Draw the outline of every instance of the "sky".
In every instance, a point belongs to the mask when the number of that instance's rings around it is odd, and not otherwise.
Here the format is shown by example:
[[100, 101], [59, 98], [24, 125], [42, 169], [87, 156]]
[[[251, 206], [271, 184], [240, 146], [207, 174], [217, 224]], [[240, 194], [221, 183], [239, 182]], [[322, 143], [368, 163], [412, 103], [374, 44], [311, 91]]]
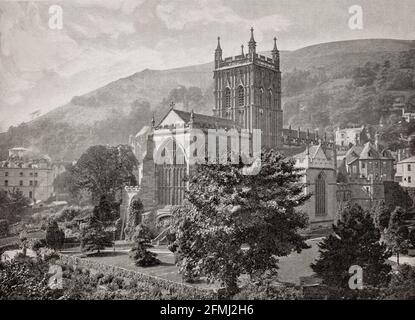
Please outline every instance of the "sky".
[[[279, 50], [293, 50], [314, 44], [343, 40], [375, 38], [415, 39], [415, 1], [410, 0], [190, 0], [57, 0], [50, 2], [44, 0], [30, 1], [0, 0], [0, 131], [66, 103], [75, 95], [81, 95], [120, 78], [145, 69], [165, 69], [208, 62], [212, 60], [217, 36], [220, 36], [224, 56], [239, 54], [241, 44], [247, 45], [250, 34], [249, 29], [254, 26], [259, 51], [272, 49], [273, 37], [277, 35]], [[361, 29], [351, 29], [349, 25], [350, 13], [349, 8], [355, 5], [362, 7], [363, 24]], [[61, 20], [56, 12], [61, 9]]]

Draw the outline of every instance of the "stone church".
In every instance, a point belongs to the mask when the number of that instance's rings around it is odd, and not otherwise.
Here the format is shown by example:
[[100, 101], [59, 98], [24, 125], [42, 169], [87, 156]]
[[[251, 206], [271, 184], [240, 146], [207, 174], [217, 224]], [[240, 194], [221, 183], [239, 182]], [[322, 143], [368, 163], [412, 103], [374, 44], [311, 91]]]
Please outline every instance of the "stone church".
[[[140, 164], [138, 175], [139, 187], [126, 188], [121, 216], [126, 219], [128, 204], [132, 197], [138, 196], [143, 204], [147, 215], [155, 215], [156, 221], [161, 225], [164, 219], [168, 220], [172, 206], [182, 204], [187, 183], [183, 180], [192, 170], [191, 156], [195, 156], [196, 145], [202, 143], [207, 155], [209, 151], [207, 132], [214, 130], [218, 135], [218, 139], [229, 139], [228, 133], [232, 131], [240, 133], [239, 148], [246, 142], [249, 146], [248, 154], [260, 152], [261, 147], [272, 148], [284, 152], [289, 156], [299, 154], [295, 157], [298, 166], [308, 163], [303, 169], [307, 175], [306, 182], [313, 184], [315, 180], [320, 195], [317, 202], [313, 200], [305, 209], [312, 221], [333, 222], [335, 213], [335, 153], [329, 156], [330, 151], [326, 139], [318, 139], [319, 135], [283, 129], [283, 115], [281, 103], [281, 83], [280, 56], [275, 37], [270, 58], [257, 53], [253, 28], [251, 32], [247, 54], [242, 46], [241, 54], [233, 57], [223, 58], [219, 39], [214, 55], [214, 91], [215, 103], [212, 116], [204, 115], [175, 109], [173, 104], [169, 111], [157, 124], [153, 118], [151, 126], [145, 127], [135, 136], [130, 137], [130, 144]], [[253, 131], [261, 131], [261, 141], [259, 150], [255, 150], [251, 142], [254, 140]], [[203, 135], [201, 140], [193, 135], [195, 130]], [[217, 150], [213, 150], [217, 157]]]

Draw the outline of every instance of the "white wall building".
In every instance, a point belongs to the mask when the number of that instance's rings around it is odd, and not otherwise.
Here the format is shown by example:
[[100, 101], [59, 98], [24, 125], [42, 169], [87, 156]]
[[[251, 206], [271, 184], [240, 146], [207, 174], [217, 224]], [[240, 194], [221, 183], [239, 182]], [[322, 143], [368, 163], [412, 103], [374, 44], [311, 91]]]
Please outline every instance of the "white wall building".
[[399, 184], [403, 187], [415, 187], [415, 156], [411, 157], [398, 162], [396, 166], [396, 168], [395, 181], [399, 182]]

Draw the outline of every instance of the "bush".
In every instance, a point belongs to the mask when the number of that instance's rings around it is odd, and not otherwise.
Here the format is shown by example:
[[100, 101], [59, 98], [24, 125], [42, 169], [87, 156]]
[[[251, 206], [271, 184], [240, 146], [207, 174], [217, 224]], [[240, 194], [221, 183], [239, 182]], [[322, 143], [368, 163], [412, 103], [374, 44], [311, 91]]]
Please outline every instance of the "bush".
[[139, 198], [134, 198], [131, 202], [129, 207], [128, 210], [128, 216], [124, 233], [125, 233], [125, 238], [128, 240], [132, 240], [135, 230], [136, 226], [141, 223], [141, 221], [143, 210], [143, 205]]
[[7, 236], [9, 233], [9, 225], [8, 220], [7, 220], [3, 219], [5, 220], [0, 220], [0, 237]]
[[387, 289], [383, 293], [383, 298], [385, 299], [400, 300], [415, 299], [415, 267], [405, 264], [399, 266], [397, 270], [393, 275], [389, 285]]
[[240, 291], [231, 298], [237, 300], [298, 300], [303, 298], [302, 290], [294, 286], [289, 286], [281, 284], [249, 284], [248, 286], [242, 287]]
[[139, 225], [136, 229], [136, 231], [133, 237], [134, 244], [132, 248], [130, 253], [130, 257], [134, 260], [136, 265], [143, 267], [152, 266], [160, 264], [160, 261], [155, 257], [158, 255], [152, 252], [148, 251], [148, 249], [153, 247], [151, 244], [151, 233], [148, 227], [143, 225]]
[[49, 265], [46, 261], [35, 261], [31, 259], [16, 259], [11, 262], [0, 263], [0, 299], [9, 300], [17, 300], [26, 299], [34, 300], [53, 299], [58, 298], [61, 294], [61, 290], [53, 290], [48, 287], [48, 281], [50, 276], [48, 275]]
[[113, 245], [113, 243], [109, 234], [105, 232], [103, 224], [93, 215], [90, 219], [88, 223], [81, 231], [81, 250], [84, 252], [91, 252], [95, 251], [100, 252], [100, 250], [105, 249], [105, 247], [109, 247]]
[[65, 235], [64, 233], [59, 227], [56, 221], [50, 221], [48, 224], [46, 231], [46, 242], [47, 246], [53, 249], [58, 250], [62, 248], [65, 239]]
[[415, 247], [415, 229], [413, 229], [410, 231], [409, 238], [410, 243], [414, 249]]

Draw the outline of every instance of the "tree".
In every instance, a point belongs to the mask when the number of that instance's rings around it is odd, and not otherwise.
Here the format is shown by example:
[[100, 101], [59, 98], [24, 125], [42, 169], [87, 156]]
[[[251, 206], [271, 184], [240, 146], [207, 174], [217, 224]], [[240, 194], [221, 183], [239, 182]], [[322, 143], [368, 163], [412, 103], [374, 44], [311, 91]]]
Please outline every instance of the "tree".
[[46, 261], [37, 259], [15, 259], [11, 262], [0, 262], [0, 300], [47, 300], [58, 299], [62, 294], [62, 290], [52, 290], [48, 285], [48, 280], [50, 277], [48, 271], [50, 267], [50, 263]]
[[146, 226], [141, 224], [137, 226], [136, 231], [133, 237], [134, 244], [130, 252], [130, 256], [134, 261], [137, 266], [145, 267], [152, 266], [160, 264], [160, 261], [156, 258], [157, 254], [149, 251], [148, 249], [152, 248], [151, 242], [151, 238], [152, 240], [150, 229]]
[[407, 214], [405, 210], [398, 206], [391, 214], [389, 222], [388, 227], [385, 233], [385, 241], [388, 247], [392, 252], [396, 254], [397, 259], [397, 263], [399, 266], [399, 260], [400, 254], [406, 254], [409, 246], [409, 230], [406, 224], [406, 218]]
[[114, 199], [117, 194], [125, 184], [136, 184], [133, 172], [137, 167], [137, 161], [130, 147], [125, 145], [120, 145], [116, 147], [99, 145], [90, 147], [80, 158], [71, 170], [73, 176], [74, 188], [82, 190], [86, 190], [90, 192], [95, 203], [98, 203], [103, 195], [109, 199]]
[[415, 229], [412, 229], [409, 234], [409, 239], [410, 243], [414, 249], [415, 247]]
[[116, 220], [119, 216], [119, 202], [115, 200], [112, 196], [113, 195], [102, 195], [99, 200], [98, 204], [94, 207], [93, 212], [96, 217], [101, 221], [105, 223], [112, 222]]
[[382, 232], [386, 229], [388, 228], [390, 218], [391, 214], [391, 210], [386, 206], [384, 202], [381, 203], [373, 207], [373, 214], [376, 227]]
[[342, 218], [336, 225], [333, 225], [333, 233], [324, 239], [319, 245], [320, 251], [320, 255], [316, 262], [310, 266], [318, 276], [322, 278], [324, 284], [347, 291], [350, 277], [349, 268], [354, 265], [360, 266], [363, 270], [363, 279], [365, 285], [380, 286], [387, 284], [389, 280], [389, 274], [391, 267], [384, 262], [391, 256], [385, 244], [380, 243], [380, 232], [374, 225], [372, 217], [357, 204], [352, 205], [348, 204], [341, 214]]
[[17, 189], [15, 189], [8, 191], [0, 190], [0, 219], [8, 220], [9, 224], [17, 222], [21, 220], [21, 217], [24, 213], [29, 204], [29, 199], [25, 197], [21, 191]]
[[81, 242], [81, 250], [84, 252], [90, 252], [97, 251], [97, 253], [100, 253], [100, 250], [105, 249], [105, 247], [109, 247], [113, 245], [110, 235], [107, 234], [104, 229], [103, 223], [99, 221], [93, 213], [89, 219], [88, 223], [85, 227], [81, 229], [81, 236], [80, 234]]
[[65, 237], [64, 231], [60, 229], [57, 222], [53, 220], [48, 223], [46, 230], [46, 243], [48, 247], [57, 250], [61, 249], [64, 243]]
[[415, 267], [411, 266], [407, 264], [399, 265], [397, 269], [393, 274], [390, 283], [388, 287], [384, 292], [383, 298], [390, 300], [413, 300], [415, 297]]
[[308, 247], [299, 231], [307, 226], [307, 217], [296, 209], [310, 197], [303, 193], [303, 185], [299, 181], [301, 175], [292, 162], [285, 159], [273, 150], [262, 152], [260, 171], [255, 175], [244, 174], [246, 168], [240, 163], [236, 165], [210, 164], [197, 164], [189, 182], [189, 189], [186, 193], [186, 204], [176, 211], [173, 220], [173, 228], [176, 233], [176, 248], [180, 257], [179, 264], [180, 272], [185, 275], [197, 276], [202, 274], [211, 280], [218, 280], [224, 285], [229, 296], [238, 290], [237, 279], [242, 273], [246, 273], [253, 279], [259, 279], [267, 275], [276, 275], [278, 266], [276, 257], [289, 255], [293, 250], [298, 252]]
[[128, 216], [125, 229], [125, 234], [127, 239], [131, 239], [134, 235], [135, 230], [136, 226], [140, 224], [141, 222], [141, 216], [143, 212], [143, 205], [140, 199], [138, 198], [133, 198], [129, 206], [128, 211]]

